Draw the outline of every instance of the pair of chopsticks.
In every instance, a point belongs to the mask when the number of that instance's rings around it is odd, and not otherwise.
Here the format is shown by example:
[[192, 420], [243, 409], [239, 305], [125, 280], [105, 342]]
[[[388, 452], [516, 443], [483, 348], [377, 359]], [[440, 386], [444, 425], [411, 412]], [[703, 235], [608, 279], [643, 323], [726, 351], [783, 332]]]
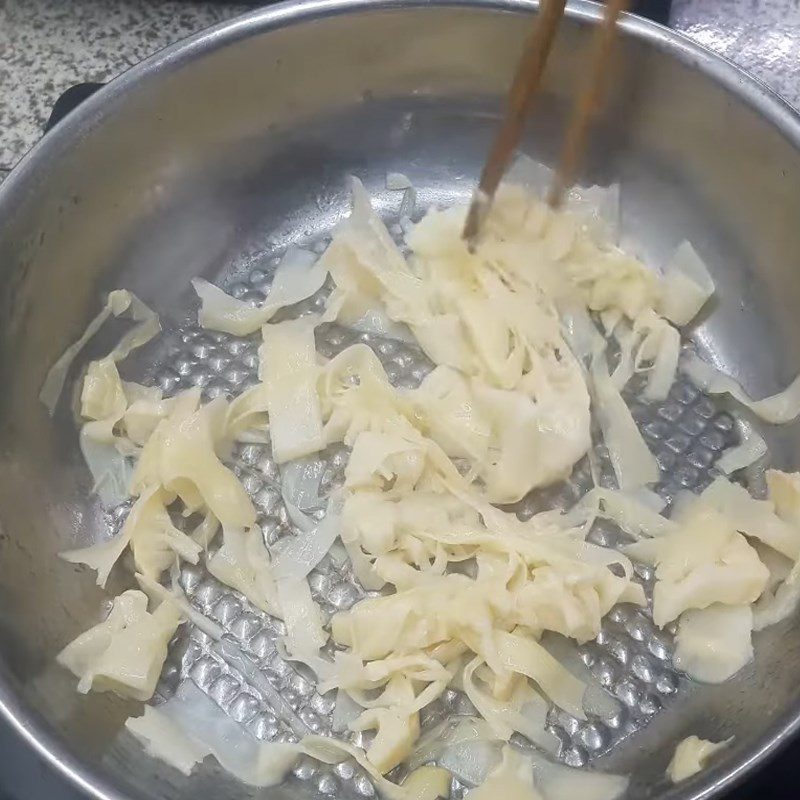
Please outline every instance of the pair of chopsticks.
[[[477, 241], [482, 223], [489, 211], [494, 195], [520, 141], [525, 123], [538, 92], [559, 24], [564, 14], [566, 0], [541, 0], [539, 11], [524, 49], [509, 91], [505, 116], [492, 144], [466, 218], [463, 236], [472, 250]], [[554, 208], [560, 207], [565, 192], [573, 183], [580, 157], [584, 149], [590, 120], [604, 93], [618, 17], [629, 6], [629, 0], [607, 0], [603, 22], [595, 33], [590, 66], [585, 82], [576, 98], [562, 148], [559, 164], [547, 197], [547, 202]]]

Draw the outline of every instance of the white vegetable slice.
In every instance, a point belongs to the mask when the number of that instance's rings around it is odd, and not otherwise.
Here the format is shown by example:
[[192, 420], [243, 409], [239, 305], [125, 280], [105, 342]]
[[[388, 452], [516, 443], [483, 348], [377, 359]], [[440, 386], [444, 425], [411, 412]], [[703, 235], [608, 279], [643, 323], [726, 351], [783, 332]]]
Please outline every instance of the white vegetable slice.
[[593, 359], [591, 371], [594, 391], [594, 408], [617, 480], [620, 489], [628, 490], [656, 482], [659, 477], [659, 469], [657, 461], [645, 442], [627, 406], [610, 379], [604, 357], [600, 356]]
[[311, 757], [328, 764], [336, 764], [346, 760], [352, 758], [369, 774], [379, 794], [387, 800], [411, 800], [405, 790], [400, 786], [389, 781], [376, 769], [366, 757], [364, 751], [347, 742], [322, 736], [307, 736], [302, 739], [300, 743], [301, 750]]
[[733, 738], [717, 743], [701, 739], [693, 735], [682, 740], [677, 746], [672, 759], [667, 769], [667, 775], [673, 783], [677, 783], [690, 777], [700, 772], [704, 769], [709, 758], [719, 751], [723, 749], [731, 742]]
[[[84, 459], [94, 480], [93, 491], [97, 493], [104, 507], [108, 509], [116, 507], [130, 496], [130, 489], [133, 473], [133, 462], [130, 457], [135, 450], [134, 444], [137, 440], [130, 441], [126, 421], [129, 400], [143, 396], [142, 387], [130, 383], [123, 385], [112, 357], [108, 356], [89, 364], [81, 392], [81, 415], [88, 421], [80, 431], [79, 443]], [[124, 421], [125, 437], [115, 434], [115, 428]]]
[[129, 298], [129, 309], [131, 320], [137, 324], [123, 335], [117, 344], [108, 355], [116, 362], [124, 360], [134, 350], [144, 345], [159, 333], [161, 329], [158, 315], [137, 297], [132, 293], [128, 292]]
[[485, 459], [492, 435], [490, 421], [476, 404], [474, 394], [466, 378], [456, 370], [447, 366], [440, 366], [427, 375], [413, 395], [415, 402], [426, 416], [428, 434], [450, 457], [460, 457], [478, 460]]
[[582, 361], [591, 357], [595, 354], [605, 350], [606, 344], [584, 305], [574, 301], [562, 303], [560, 310], [563, 334], [574, 356]]
[[145, 705], [143, 715], [139, 717], [131, 717], [126, 720], [125, 726], [143, 745], [148, 754], [163, 761], [186, 775], [190, 774], [195, 766], [212, 753], [208, 747], [193, 739], [175, 722], [159, 708]]
[[647, 331], [637, 353], [636, 364], [637, 369], [641, 368], [641, 364], [645, 361], [651, 362], [645, 387], [642, 393], [643, 398], [652, 402], [665, 401], [676, 376], [681, 349], [680, 333], [676, 329], [660, 318], [645, 324]]
[[166, 508], [164, 494], [154, 486], [143, 493], [132, 507], [119, 534], [111, 540], [84, 548], [60, 553], [62, 558], [72, 563], [83, 563], [97, 570], [97, 584], [103, 587], [114, 564], [130, 544], [137, 570], [151, 578], [158, 578], [163, 571], [169, 567], [178, 556], [191, 563], [197, 563], [202, 547], [173, 525]]
[[223, 628], [211, 619], [205, 616], [193, 606], [189, 602], [179, 584], [179, 575], [177, 563], [171, 569], [171, 589], [139, 573], [134, 575], [142, 590], [146, 592], [150, 599], [173, 604], [185, 619], [215, 641], [221, 640], [224, 632]]
[[707, 504], [703, 495], [682, 512], [678, 529], [670, 534], [634, 543], [622, 549], [631, 556], [656, 567], [657, 582], [653, 594], [653, 620], [660, 628], [690, 608], [703, 609], [715, 603], [736, 605], [752, 603], [762, 594], [770, 574], [758, 557], [756, 552], [736, 530], [733, 520]]
[[391, 484], [400, 491], [412, 490], [421, 477], [425, 466], [426, 452], [419, 442], [403, 435], [370, 431], [364, 431], [356, 437], [350, 458], [345, 469], [345, 486], [349, 489], [382, 489], [386, 484]]
[[775, 469], [768, 469], [766, 475], [769, 498], [772, 503], [779, 518], [796, 529], [800, 529], [800, 472], [789, 473]]
[[[615, 183], [605, 187], [596, 185], [588, 187], [572, 187], [564, 201], [566, 210], [579, 218], [600, 239], [616, 243], [619, 239], [620, 225], [620, 185]], [[524, 154], [520, 154], [511, 165], [505, 179], [507, 182], [519, 184], [543, 199], [553, 181], [554, 171], [549, 167]]]
[[162, 486], [168, 491], [176, 493], [191, 511], [209, 509], [224, 527], [249, 527], [254, 525], [256, 514], [249, 496], [237, 478], [222, 462], [215, 451], [215, 446], [224, 430], [224, 421], [227, 408], [225, 401], [219, 398], [198, 409], [199, 393], [190, 391], [181, 396], [167, 419], [161, 421], [143, 449], [136, 468], [133, 483], [134, 494], [156, 485]]
[[715, 291], [714, 283], [706, 266], [689, 242], [684, 241], [676, 250], [665, 268], [662, 282], [663, 292], [659, 311], [668, 319], [676, 325], [683, 326], [692, 321]]
[[361, 547], [357, 542], [347, 541], [344, 544], [345, 550], [352, 566], [353, 572], [358, 581], [366, 591], [379, 591], [385, 586], [387, 582], [374, 568], [371, 561], [364, 553]]
[[[299, 745], [293, 744], [258, 741], [190, 681], [183, 681], [174, 696], [158, 707], [159, 717], [168, 719], [171, 730], [176, 728], [182, 733], [182, 738], [190, 741], [197, 752], [205, 752], [213, 754], [223, 768], [240, 780], [252, 786], [267, 787], [281, 782], [294, 765], [301, 751]], [[149, 737], [151, 752], [169, 763], [174, 763], [173, 742], [166, 738], [166, 731], [155, 739]], [[152, 726], [148, 732], [152, 734]]]
[[[634, 350], [638, 342], [639, 334], [625, 322], [620, 322], [615, 326], [611, 335], [616, 341], [619, 351], [618, 361], [610, 377], [615, 389], [621, 393], [635, 373], [635, 355]], [[592, 352], [593, 357], [602, 354], [605, 350], [605, 341], [603, 345]]]
[[748, 605], [732, 606], [713, 604], [707, 608], [690, 610], [683, 613], [679, 619], [675, 651], [673, 659], [675, 666], [696, 680], [707, 683], [720, 683], [731, 677], [749, 662], [753, 656], [751, 633], [753, 626], [753, 611]]
[[161, 330], [158, 316], [134, 295], [126, 290], [114, 290], [108, 294], [105, 306], [89, 324], [80, 338], [69, 347], [49, 370], [42, 385], [39, 397], [52, 415], [58, 402], [69, 370], [73, 362], [88, 342], [111, 316], [118, 317], [129, 311], [133, 321], [137, 323], [133, 329], [123, 336], [108, 356], [115, 361], [123, 360], [133, 350], [145, 344]]
[[349, 730], [349, 726], [361, 713], [363, 709], [359, 704], [355, 702], [345, 690], [339, 688], [336, 692], [336, 697], [332, 719], [332, 731], [339, 733], [343, 733]]
[[764, 457], [768, 451], [766, 442], [756, 429], [754, 425], [747, 420], [739, 418], [735, 421], [740, 440], [739, 444], [724, 451], [715, 466], [726, 475], [751, 466]]
[[493, 502], [517, 502], [533, 488], [549, 485], [568, 476], [576, 462], [585, 455], [591, 445], [590, 428], [589, 395], [577, 364], [572, 364], [561, 377], [559, 391], [542, 391], [536, 403], [520, 392], [510, 392], [473, 382], [474, 401], [492, 426], [491, 456], [480, 472], [485, 483], [488, 498]]
[[[387, 707], [377, 707], [369, 708], [350, 724], [350, 730], [357, 732], [374, 729], [376, 733], [366, 752], [367, 758], [384, 775], [407, 758], [420, 731], [418, 712], [410, 708], [414, 701], [414, 692], [410, 680], [401, 676], [394, 676], [389, 682], [379, 701], [390, 703]], [[405, 687], [406, 691], [399, 694], [393, 689], [397, 686]]]
[[566, 201], [566, 210], [576, 216], [587, 228], [592, 237], [601, 243], [609, 242], [615, 244], [619, 241], [621, 221], [620, 196], [620, 186], [617, 182], [606, 186], [593, 185], [588, 187], [574, 187], [569, 191]]
[[510, 670], [524, 674], [538, 685], [542, 692], [549, 697], [552, 702], [579, 719], [585, 719], [583, 708], [583, 697], [586, 686], [571, 674], [541, 645], [529, 637], [514, 633], [501, 632], [497, 633], [495, 638], [501, 663]]
[[451, 367], [467, 374], [475, 373], [476, 358], [469, 344], [466, 331], [459, 317], [452, 313], [442, 313], [418, 322], [412, 326], [413, 334], [425, 354], [436, 364]]
[[71, 563], [84, 564], [95, 570], [97, 574], [97, 585], [104, 586], [113, 567], [127, 547], [130, 541], [130, 532], [126, 533], [124, 529], [119, 534], [108, 540], [83, 548], [60, 552], [59, 557]]
[[219, 521], [211, 511], [206, 511], [201, 521], [195, 527], [189, 536], [207, 552], [216, 535], [220, 528]]
[[796, 565], [787, 578], [779, 585], [771, 591], [766, 593], [759, 598], [753, 606], [753, 629], [757, 631], [778, 623], [791, 616], [795, 613], [800, 605], [800, 570]]
[[369, 197], [360, 181], [352, 176], [351, 185], [353, 208], [350, 217], [340, 226], [323, 258], [328, 263], [331, 275], [337, 287], [331, 299], [331, 303], [338, 297], [337, 307], [330, 307], [326, 319], [333, 315], [353, 319], [360, 317], [368, 309], [380, 304], [392, 321], [412, 324], [425, 318], [424, 310], [427, 305], [421, 280], [412, 273], [384, 224], [372, 208]]
[[79, 678], [78, 691], [85, 693], [92, 689], [96, 691], [112, 691], [122, 696], [146, 701], [152, 696], [166, 657], [168, 644], [181, 620], [181, 615], [172, 604], [162, 603], [151, 613], [147, 612], [148, 597], [138, 590], [128, 590], [115, 599], [108, 618], [79, 636], [58, 654], [57, 660]]
[[125, 391], [129, 404], [123, 415], [122, 424], [127, 438], [138, 447], [142, 447], [154, 432], [158, 424], [169, 415], [174, 407], [178, 402], [178, 396], [162, 399], [160, 390], [157, 396], [146, 397], [132, 391], [133, 384], [124, 382]]
[[321, 408], [316, 386], [318, 372], [314, 339], [315, 318], [302, 318], [263, 327], [264, 340], [261, 349], [262, 379], [266, 387], [273, 456], [278, 464], [316, 452], [324, 447]]
[[347, 318], [339, 317], [340, 321], [357, 331], [412, 344], [416, 344], [416, 339], [406, 325], [392, 321], [380, 307], [367, 307], [357, 318]]
[[81, 416], [88, 420], [106, 422], [105, 438], [113, 437], [113, 426], [123, 415], [128, 405], [128, 400], [114, 360], [107, 355], [105, 358], [91, 362], [88, 367], [81, 389]]
[[282, 258], [277, 268], [265, 303], [260, 306], [254, 306], [232, 297], [202, 278], [194, 278], [192, 283], [201, 302], [199, 321], [203, 327], [242, 336], [254, 333], [266, 323], [281, 309], [295, 304], [310, 297], [322, 288], [327, 277], [327, 268], [323, 259], [318, 260], [315, 254], [291, 245]]
[[264, 543], [261, 529], [257, 525], [247, 529], [232, 527], [223, 527], [223, 544], [206, 562], [207, 569], [212, 575], [223, 583], [240, 592], [256, 607], [274, 616], [280, 617], [282, 613], [273, 569]]
[[310, 457], [291, 461], [282, 465], [280, 471], [282, 496], [283, 500], [302, 512], [319, 507], [324, 501], [319, 495], [321, 481], [326, 467], [325, 460]]
[[604, 773], [595, 770], [574, 768], [547, 760], [542, 754], [534, 752], [531, 755], [535, 783], [545, 800], [578, 800], [615, 800], [624, 794], [629, 782], [626, 776]]
[[636, 538], [644, 537], [651, 538], [671, 533], [676, 530], [676, 523], [658, 513], [663, 507], [663, 500], [659, 507], [655, 508], [642, 501], [643, 496], [637, 492], [627, 492], [598, 488], [590, 491], [583, 502], [587, 505], [597, 502], [597, 515], [615, 522], [622, 530]]
[[231, 401], [227, 413], [225, 423], [225, 430], [226, 436], [239, 441], [257, 442], [262, 443], [267, 441], [269, 393], [268, 388], [264, 383], [258, 383], [239, 395]]
[[423, 766], [407, 776], [402, 783], [402, 789], [406, 800], [436, 800], [440, 798], [444, 800], [450, 796], [451, 776], [447, 770], [440, 767], [428, 766]]
[[583, 694], [583, 710], [589, 715], [606, 719], [611, 718], [621, 710], [621, 703], [599, 683], [582, 659], [575, 642], [561, 635], [546, 632], [542, 639], [542, 644], [553, 657], [579, 681], [583, 683], [586, 687]]
[[695, 354], [689, 354], [682, 364], [683, 371], [698, 387], [710, 394], [727, 394], [739, 403], [749, 409], [761, 419], [772, 424], [783, 424], [793, 421], [800, 413], [800, 375], [784, 390], [775, 395], [759, 400], [753, 400], [735, 379], [702, 360]]
[[130, 487], [134, 472], [134, 465], [132, 459], [120, 452], [114, 443], [96, 441], [85, 434], [86, 425], [79, 438], [81, 452], [93, 479], [92, 492], [97, 494], [103, 507], [108, 510], [115, 508], [130, 497]]
[[483, 783], [489, 774], [497, 765], [500, 759], [500, 748], [497, 742], [482, 739], [476, 740], [467, 740], [456, 742], [447, 746], [437, 762], [461, 781], [470, 785], [479, 785]]
[[[480, 742], [485, 743], [494, 742], [497, 738], [485, 721], [481, 717], [457, 716], [453, 718], [446, 719], [425, 731], [417, 742], [414, 751], [408, 761], [409, 768], [414, 769], [423, 764], [433, 761], [438, 761], [446, 750], [462, 744]], [[469, 783], [480, 783], [488, 772], [488, 768], [479, 779], [467, 779]], [[496, 757], [489, 768], [493, 767], [498, 760]]]
[[276, 580], [293, 579], [304, 579], [319, 563], [327, 553], [339, 535], [341, 527], [341, 499], [336, 495], [329, 503], [325, 517], [308, 531], [299, 531], [294, 537], [286, 537], [275, 544], [272, 549], [273, 557], [272, 569]]
[[[482, 687], [475, 673], [484, 663], [479, 656], [469, 662], [464, 669], [463, 678], [463, 686], [467, 697], [488, 725], [497, 739], [508, 741], [515, 732], [520, 733], [548, 752], [556, 752], [558, 745], [553, 735], [546, 730], [546, 704], [530, 687], [520, 684], [510, 697], [503, 699], [496, 698]], [[543, 713], [531, 713], [532, 709]]]
[[702, 498], [731, 520], [734, 527], [742, 533], [761, 541], [794, 561], [800, 559], [800, 527], [796, 524], [790, 524], [775, 513], [775, 506], [771, 500], [759, 500], [752, 498], [745, 488], [724, 478], [717, 478], [703, 493]]
[[507, 744], [502, 750], [502, 763], [490, 773], [484, 783], [467, 793], [467, 800], [497, 800], [501, 797], [505, 800], [542, 800], [542, 795], [534, 788], [533, 775], [529, 760], [526, 756]]
[[313, 599], [306, 578], [281, 579], [276, 583], [279, 603], [286, 628], [285, 646], [290, 657], [304, 661], [316, 672], [319, 679], [323, 680], [330, 676], [331, 665], [319, 656], [319, 650], [327, 641], [328, 635], [323, 628], [320, 609]]
[[[800, 603], [800, 561], [796, 561], [792, 567], [791, 560], [785, 561], [779, 570], [774, 570], [767, 558], [768, 552], [762, 555], [762, 559], [776, 576], [777, 585], [771, 585], [753, 606], [754, 630], [759, 630], [782, 621], [795, 613]], [[766, 476], [770, 498], [780, 519], [796, 529], [800, 526], [800, 473], [787, 473], [777, 470], [768, 470]], [[777, 554], [772, 555], [778, 558]]]

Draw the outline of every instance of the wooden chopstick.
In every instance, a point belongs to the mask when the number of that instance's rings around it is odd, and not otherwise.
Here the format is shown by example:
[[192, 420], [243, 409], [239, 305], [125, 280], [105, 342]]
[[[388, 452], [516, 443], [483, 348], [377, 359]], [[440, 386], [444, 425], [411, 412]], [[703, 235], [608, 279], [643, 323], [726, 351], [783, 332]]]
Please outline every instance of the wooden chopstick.
[[526, 42], [509, 91], [505, 116], [495, 137], [482, 171], [478, 187], [474, 195], [467, 215], [463, 236], [469, 246], [473, 247], [485, 215], [488, 211], [498, 185], [508, 166], [521, 137], [525, 121], [539, 87], [559, 23], [563, 16], [566, 0], [542, 0], [533, 28]]
[[[526, 43], [508, 95], [506, 113], [493, 142], [482, 171], [478, 187], [473, 196], [462, 235], [470, 249], [474, 249], [482, 223], [489, 211], [494, 195], [520, 141], [525, 122], [541, 83], [544, 71], [565, 6], [565, 0], [542, 0], [532, 31]], [[586, 82], [575, 102], [562, 149], [560, 161], [548, 194], [548, 201], [553, 208], [559, 206], [568, 187], [572, 185], [579, 161], [585, 145], [589, 122], [603, 95], [606, 86], [617, 21], [620, 15], [628, 6], [630, 0], [608, 0], [602, 24], [594, 35], [593, 52]]]
[[602, 101], [606, 89], [616, 31], [616, 25], [620, 14], [628, 8], [631, 0], [608, 0], [603, 21], [594, 38], [593, 53], [585, 83], [575, 102], [562, 149], [558, 168], [555, 173], [547, 198], [548, 203], [554, 208], [560, 207], [565, 193], [574, 182], [580, 159], [585, 149], [590, 120]]

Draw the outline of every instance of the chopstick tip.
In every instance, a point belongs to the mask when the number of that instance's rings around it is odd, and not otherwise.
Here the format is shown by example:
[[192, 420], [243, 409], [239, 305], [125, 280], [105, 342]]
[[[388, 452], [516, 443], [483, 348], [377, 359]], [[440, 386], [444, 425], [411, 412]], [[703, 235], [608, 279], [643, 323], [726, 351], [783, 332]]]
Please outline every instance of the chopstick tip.
[[462, 238], [466, 243], [469, 252], [474, 254], [476, 250], [480, 231], [487, 215], [491, 204], [491, 200], [488, 194], [478, 187], [474, 193], [467, 214], [464, 227], [462, 233]]

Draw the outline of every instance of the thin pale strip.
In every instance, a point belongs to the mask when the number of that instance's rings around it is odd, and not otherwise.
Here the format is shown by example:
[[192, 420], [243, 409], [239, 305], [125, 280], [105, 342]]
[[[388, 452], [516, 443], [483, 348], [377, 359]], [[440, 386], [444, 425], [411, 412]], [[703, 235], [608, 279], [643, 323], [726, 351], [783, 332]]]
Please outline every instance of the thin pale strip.
[[271, 325], [265, 325], [263, 329], [264, 340], [260, 350], [264, 384], [266, 388], [273, 454], [276, 463], [280, 464], [321, 450], [325, 446], [320, 402], [316, 386], [318, 371], [314, 337], [315, 318], [302, 318]]
[[734, 378], [718, 370], [694, 354], [689, 354], [682, 364], [682, 371], [702, 390], [713, 395], [727, 394], [737, 402], [749, 409], [761, 419], [772, 424], [783, 424], [793, 421], [800, 413], [800, 375], [798, 375], [786, 389], [774, 395], [758, 400], [751, 398]]
[[716, 463], [716, 467], [726, 475], [751, 466], [768, 454], [768, 448], [766, 442], [752, 423], [747, 420], [740, 418], [735, 421], [741, 443], [731, 448], [726, 449]]
[[341, 529], [341, 509], [337, 502], [332, 500], [325, 517], [315, 526], [307, 531], [299, 531], [294, 537], [286, 537], [273, 545], [273, 572], [277, 580], [288, 579], [304, 579], [322, 560], [338, 537]]
[[715, 286], [707, 267], [688, 241], [684, 241], [678, 247], [665, 268], [662, 283], [662, 297], [660, 311], [668, 319], [676, 325], [683, 326], [691, 322], [715, 292]]
[[204, 328], [244, 336], [255, 332], [266, 323], [281, 309], [298, 303], [314, 295], [324, 285], [328, 272], [324, 260], [318, 260], [314, 254], [291, 245], [284, 255], [275, 273], [267, 299], [263, 305], [255, 306], [232, 297], [216, 286], [201, 278], [192, 279], [192, 284], [201, 302], [199, 321]]
[[558, 706], [579, 719], [586, 719], [583, 709], [583, 696], [587, 686], [571, 674], [541, 645], [532, 638], [512, 633], [498, 632], [495, 638], [501, 663], [508, 669], [525, 675], [536, 683], [545, 695]]
[[619, 488], [624, 490], [636, 488], [658, 481], [659, 469], [657, 461], [645, 442], [626, 404], [610, 379], [604, 357], [600, 356], [593, 359], [591, 374], [593, 381], [595, 409]]
[[157, 315], [153, 312], [133, 294], [125, 290], [115, 290], [109, 293], [106, 303], [96, 317], [92, 319], [79, 339], [68, 347], [47, 373], [38, 397], [52, 415], [62, 392], [68, 372], [73, 362], [87, 344], [111, 316], [118, 317], [130, 309], [133, 320], [138, 324], [124, 336], [110, 354], [113, 360], [118, 361], [123, 359], [134, 349], [143, 345], [157, 334], [160, 329]]

